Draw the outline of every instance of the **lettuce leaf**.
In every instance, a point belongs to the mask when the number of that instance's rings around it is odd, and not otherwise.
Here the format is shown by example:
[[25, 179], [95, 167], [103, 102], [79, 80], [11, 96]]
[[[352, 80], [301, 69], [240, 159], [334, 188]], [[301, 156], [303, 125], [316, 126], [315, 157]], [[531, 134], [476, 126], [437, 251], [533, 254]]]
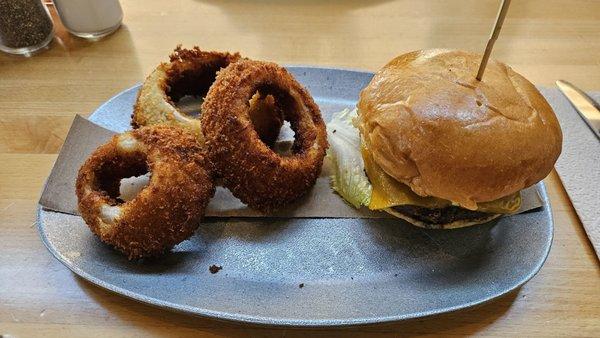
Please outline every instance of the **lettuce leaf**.
[[344, 109], [343, 111], [334, 114], [331, 120], [327, 125], [327, 129], [328, 139], [330, 146], [327, 152], [327, 156], [332, 163], [334, 172], [331, 177], [331, 182], [332, 188], [350, 204], [357, 208], [369, 204], [372, 191], [372, 187], [365, 173], [365, 168], [360, 149], [360, 135], [358, 130], [353, 124], [353, 120], [357, 115], [357, 110]]

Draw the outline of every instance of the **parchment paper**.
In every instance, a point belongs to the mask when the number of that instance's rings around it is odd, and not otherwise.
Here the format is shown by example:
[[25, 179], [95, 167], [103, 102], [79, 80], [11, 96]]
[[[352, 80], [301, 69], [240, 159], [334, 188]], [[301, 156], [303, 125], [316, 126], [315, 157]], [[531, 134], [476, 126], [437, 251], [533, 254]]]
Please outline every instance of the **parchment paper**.
[[[214, 197], [209, 203], [206, 213], [206, 217], [239, 217], [334, 218], [390, 218], [391, 216], [384, 212], [371, 211], [366, 208], [356, 209], [350, 206], [330, 188], [330, 167], [326, 159], [322, 172], [315, 185], [308, 194], [299, 201], [283, 209], [271, 214], [264, 214], [249, 208], [232, 195], [226, 188], [218, 187]], [[115, 133], [77, 115], [74, 120], [63, 146], [49, 177], [40, 199], [40, 203], [44, 208], [60, 212], [79, 215], [77, 208], [77, 199], [75, 193], [75, 182], [79, 168], [90, 154], [99, 146], [107, 142]], [[522, 192], [523, 202], [519, 213], [542, 206], [542, 202], [535, 187], [531, 187]]]

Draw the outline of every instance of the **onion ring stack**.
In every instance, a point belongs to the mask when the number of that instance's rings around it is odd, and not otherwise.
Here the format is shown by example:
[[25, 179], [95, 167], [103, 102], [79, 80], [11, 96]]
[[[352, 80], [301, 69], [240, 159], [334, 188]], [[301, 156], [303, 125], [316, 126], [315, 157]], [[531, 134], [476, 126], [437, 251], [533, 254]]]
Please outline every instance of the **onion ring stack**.
[[[202, 105], [201, 127], [205, 138], [205, 145], [209, 158], [222, 178], [225, 186], [240, 200], [255, 209], [267, 212], [294, 201], [306, 193], [314, 184], [320, 173], [325, 152], [328, 146], [325, 126], [318, 107], [309, 94], [285, 69], [273, 63], [247, 60], [240, 60], [219, 72]], [[250, 115], [249, 101], [257, 91], [262, 96], [272, 95], [276, 105], [296, 133], [291, 156], [283, 156], [275, 152], [261, 140], [253, 125]]]
[[[203, 52], [198, 48], [187, 50], [178, 46], [170, 57], [170, 62], [160, 64], [145, 81], [137, 97], [131, 123], [135, 130], [115, 136], [107, 143], [94, 151], [79, 170], [76, 187], [80, 213], [94, 234], [132, 259], [159, 255], [191, 236], [197, 227], [215, 190], [215, 181], [220, 180], [233, 194], [250, 207], [266, 213], [299, 199], [314, 185], [320, 173], [327, 146], [326, 131], [319, 109], [307, 91], [283, 68], [273, 63], [242, 59], [238, 53]], [[128, 202], [119, 198], [121, 179], [150, 172], [150, 183]], [[204, 96], [200, 118], [189, 117], [174, 105], [185, 95]], [[290, 154], [277, 154], [275, 144], [284, 120], [289, 122], [295, 137]]]
[[[209, 200], [214, 195], [214, 185], [201, 147], [194, 136], [185, 130], [168, 126], [151, 126], [114, 136], [108, 143], [96, 149], [79, 170], [76, 186], [76, 191], [80, 213], [92, 231], [103, 241], [111, 245], [132, 259], [158, 255], [191, 236], [197, 227]], [[141, 175], [149, 171], [151, 175], [149, 184], [132, 200], [125, 202], [119, 200], [119, 185], [122, 178]]]

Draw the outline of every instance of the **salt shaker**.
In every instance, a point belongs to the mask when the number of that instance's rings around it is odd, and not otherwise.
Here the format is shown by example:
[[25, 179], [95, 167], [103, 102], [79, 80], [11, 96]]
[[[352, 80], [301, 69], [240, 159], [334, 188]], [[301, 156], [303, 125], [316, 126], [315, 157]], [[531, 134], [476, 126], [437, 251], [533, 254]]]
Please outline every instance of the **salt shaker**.
[[122, 9], [118, 0], [54, 0], [54, 3], [61, 20], [66, 29], [72, 34], [79, 37], [94, 40], [99, 39], [110, 34], [119, 28], [121, 24], [123, 16]]
[[54, 37], [53, 24], [47, 9], [40, 0], [0, 0], [0, 50], [8, 53], [29, 56], [46, 47]]

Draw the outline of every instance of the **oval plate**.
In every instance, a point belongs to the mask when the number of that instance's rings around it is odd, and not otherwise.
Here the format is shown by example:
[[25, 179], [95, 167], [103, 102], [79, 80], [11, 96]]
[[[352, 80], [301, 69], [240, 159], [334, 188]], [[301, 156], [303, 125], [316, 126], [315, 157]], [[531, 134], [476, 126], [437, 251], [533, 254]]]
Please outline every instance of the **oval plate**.
[[[539, 271], [549, 252], [553, 235], [553, 225], [548, 198], [542, 182], [537, 186], [544, 202], [543, 207], [530, 212], [503, 218], [483, 225], [453, 230], [428, 230], [414, 227], [400, 220], [382, 219], [210, 219], [202, 223], [193, 237], [174, 248], [173, 252], [159, 259], [131, 262], [98, 240], [88, 229], [80, 217], [39, 209], [38, 226], [42, 239], [52, 254], [75, 273], [94, 284], [133, 299], [167, 309], [221, 319], [261, 324], [293, 326], [337, 326], [395, 321], [432, 315], [467, 308], [499, 297], [521, 286]], [[327, 68], [287, 67], [300, 82], [307, 87], [322, 110], [325, 121], [334, 112], [355, 105], [360, 91], [371, 79], [372, 73]], [[89, 119], [103, 126], [118, 132], [129, 129], [130, 116], [139, 85], [117, 95], [101, 106]], [[211, 274], [208, 267], [214, 264], [224, 267], [219, 273]]]

